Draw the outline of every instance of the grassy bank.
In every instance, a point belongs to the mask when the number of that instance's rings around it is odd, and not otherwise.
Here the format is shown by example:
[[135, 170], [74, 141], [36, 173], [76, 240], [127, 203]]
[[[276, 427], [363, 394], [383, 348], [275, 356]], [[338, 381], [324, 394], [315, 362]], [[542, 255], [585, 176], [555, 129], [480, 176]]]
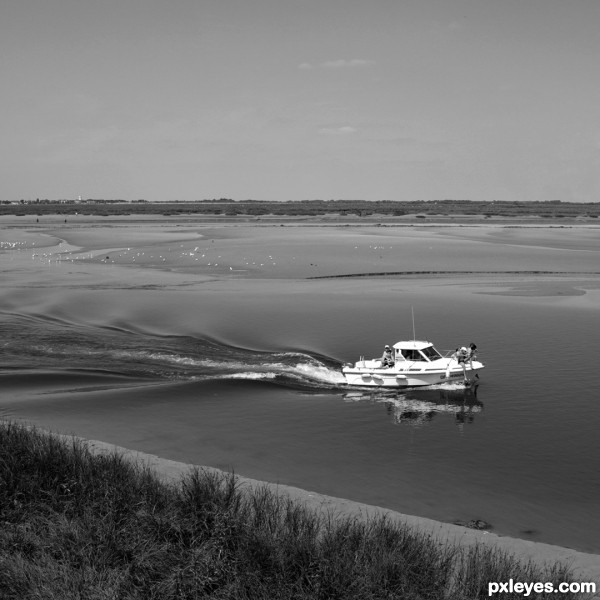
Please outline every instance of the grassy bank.
[[[239, 487], [234, 476], [193, 470], [176, 486], [163, 483], [154, 473], [117, 455], [93, 455], [82, 442], [70, 441], [10, 423], [0, 424], [0, 599], [185, 599], [198, 598], [241, 599], [389, 599], [484, 598], [490, 581], [559, 582], [572, 580], [565, 567], [543, 568], [519, 562], [502, 551], [479, 547], [463, 550], [443, 545], [428, 536], [382, 519], [362, 521], [319, 516], [287, 498], [275, 495], [266, 488], [252, 492]], [[559, 599], [573, 596], [550, 593], [531, 597]], [[502, 598], [522, 598], [523, 594], [502, 594]]]

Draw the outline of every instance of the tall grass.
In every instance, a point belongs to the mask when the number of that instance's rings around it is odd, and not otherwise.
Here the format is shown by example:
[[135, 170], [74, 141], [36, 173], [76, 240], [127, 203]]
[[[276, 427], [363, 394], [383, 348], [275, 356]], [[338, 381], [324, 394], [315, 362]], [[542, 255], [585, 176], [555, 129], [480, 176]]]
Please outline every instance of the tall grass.
[[[276, 495], [266, 487], [253, 491], [240, 488], [235, 476], [193, 469], [177, 486], [164, 483], [152, 472], [116, 454], [93, 455], [82, 442], [65, 440], [12, 423], [0, 424], [0, 598], [8, 600], [43, 599], [49, 600], [186, 599], [393, 599], [454, 599], [487, 597], [487, 581], [570, 581], [570, 574], [562, 567], [543, 569], [520, 562], [500, 551], [479, 547], [465, 551], [442, 544], [428, 536], [382, 518], [362, 520], [321, 516], [284, 496]], [[547, 594], [554, 599], [569, 597], [558, 594]]]

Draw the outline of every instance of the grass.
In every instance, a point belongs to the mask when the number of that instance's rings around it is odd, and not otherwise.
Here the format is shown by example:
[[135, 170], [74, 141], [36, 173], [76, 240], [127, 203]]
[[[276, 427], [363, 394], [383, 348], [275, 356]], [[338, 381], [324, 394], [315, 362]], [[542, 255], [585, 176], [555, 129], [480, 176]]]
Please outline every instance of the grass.
[[[0, 423], [0, 598], [7, 600], [43, 599], [47, 600], [188, 599], [312, 599], [367, 600], [400, 598], [408, 600], [485, 598], [489, 581], [535, 581], [560, 583], [573, 580], [565, 567], [542, 568], [520, 562], [500, 550], [478, 547], [463, 550], [440, 543], [428, 536], [383, 518], [360, 520], [319, 515], [286, 497], [276, 495], [265, 487], [254, 491], [241, 488], [234, 475], [192, 469], [176, 486], [162, 481], [153, 472], [116, 454], [92, 454], [81, 441], [70, 441], [13, 423]], [[543, 597], [557, 599], [571, 596], [550, 593]]]

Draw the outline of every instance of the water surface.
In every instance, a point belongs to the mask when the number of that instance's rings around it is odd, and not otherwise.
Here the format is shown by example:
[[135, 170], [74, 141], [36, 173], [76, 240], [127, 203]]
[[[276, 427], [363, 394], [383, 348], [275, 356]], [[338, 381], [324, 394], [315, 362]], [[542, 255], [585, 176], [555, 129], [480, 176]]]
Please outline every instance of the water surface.
[[[589, 242], [589, 230], [577, 240], [552, 231], [529, 238], [469, 231], [460, 236], [456, 230], [413, 232], [318, 230], [307, 235], [275, 232], [179, 230], [160, 229], [159, 237], [140, 231], [125, 250], [126, 235], [102, 246], [106, 231], [79, 253], [69, 232], [29, 232], [21, 247], [0, 247], [4, 285], [0, 294], [1, 417], [19, 419], [179, 460], [229, 469], [246, 476], [288, 484], [446, 521], [481, 519], [491, 522], [496, 532], [598, 552], [600, 524], [597, 426], [600, 420], [596, 366], [600, 343], [595, 326], [598, 316], [597, 253]], [[394, 392], [349, 389], [338, 372], [343, 362], [379, 355], [384, 344], [411, 338], [414, 307], [417, 337], [431, 340], [442, 353], [474, 340], [487, 367], [476, 390], [444, 386]], [[431, 254], [446, 256], [442, 270], [473, 271], [473, 275], [427, 277], [414, 275], [339, 279], [306, 279], [317, 271], [321, 275], [432, 269]], [[564, 272], [555, 276], [514, 276], [506, 272], [517, 269]], [[190, 251], [212, 263], [220, 255], [220, 265], [189, 265]], [[130, 264], [143, 252], [153, 252], [143, 266]], [[259, 264], [241, 274], [242, 257]], [[267, 271], [266, 256], [278, 264]], [[11, 241], [18, 241], [19, 231], [10, 230]], [[360, 255], [356, 261], [347, 257], [351, 249]]]

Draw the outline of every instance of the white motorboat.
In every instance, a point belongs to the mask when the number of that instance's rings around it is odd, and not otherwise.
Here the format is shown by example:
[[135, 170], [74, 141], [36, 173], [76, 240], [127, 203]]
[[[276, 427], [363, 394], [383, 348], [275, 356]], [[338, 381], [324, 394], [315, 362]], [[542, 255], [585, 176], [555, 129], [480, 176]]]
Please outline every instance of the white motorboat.
[[450, 356], [442, 356], [435, 348], [431, 342], [413, 340], [411, 341], [400, 341], [393, 346], [391, 356], [393, 364], [384, 365], [384, 361], [380, 359], [365, 360], [363, 356], [356, 363], [345, 365], [341, 370], [348, 384], [353, 386], [399, 388], [431, 385], [452, 382], [456, 382], [470, 385], [479, 377], [478, 373], [485, 367], [473, 354], [463, 362], [459, 353], [455, 353]]

